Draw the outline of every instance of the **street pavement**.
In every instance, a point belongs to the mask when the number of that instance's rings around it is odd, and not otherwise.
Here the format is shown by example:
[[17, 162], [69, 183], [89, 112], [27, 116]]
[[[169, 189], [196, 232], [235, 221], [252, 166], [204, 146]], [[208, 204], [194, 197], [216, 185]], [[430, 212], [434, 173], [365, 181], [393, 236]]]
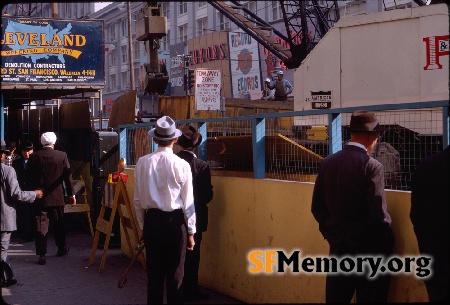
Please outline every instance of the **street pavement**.
[[[108, 248], [104, 269], [99, 273], [99, 269], [103, 248], [97, 249], [93, 265], [88, 266], [93, 242], [93, 238], [87, 230], [68, 226], [67, 231], [67, 244], [70, 248], [69, 254], [62, 257], [56, 257], [57, 249], [52, 235], [49, 234], [47, 260], [46, 265], [38, 265], [34, 242], [24, 242], [13, 232], [10, 248], [8, 252], [11, 264], [18, 282], [17, 284], [6, 288], [2, 288], [3, 299], [10, 304], [19, 305], [85, 305], [142, 305], [146, 304], [147, 278], [145, 270], [140, 262], [133, 264], [127, 276], [127, 282], [123, 288], [118, 288], [118, 282], [123, 272], [132, 260], [123, 255], [120, 247]], [[245, 304], [239, 301], [208, 289], [201, 287], [201, 291], [210, 295], [210, 299], [195, 304]]]

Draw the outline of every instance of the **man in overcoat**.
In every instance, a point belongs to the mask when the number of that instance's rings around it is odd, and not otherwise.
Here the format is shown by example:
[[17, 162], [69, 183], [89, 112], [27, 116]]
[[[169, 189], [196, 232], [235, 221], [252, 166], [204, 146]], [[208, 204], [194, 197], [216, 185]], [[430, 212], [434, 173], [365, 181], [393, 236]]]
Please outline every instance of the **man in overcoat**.
[[411, 207], [410, 216], [417, 239], [421, 255], [432, 257], [432, 274], [424, 280], [430, 302], [445, 302], [449, 300], [450, 292], [450, 265], [449, 261], [450, 253], [450, 227], [449, 223], [450, 209], [450, 145], [441, 152], [432, 155], [421, 161], [413, 174], [411, 188]]
[[55, 243], [58, 248], [56, 256], [60, 257], [68, 254], [69, 248], [66, 244], [66, 236], [64, 224], [64, 213], [65, 197], [67, 195], [69, 203], [73, 206], [76, 202], [70, 166], [66, 153], [54, 149], [57, 138], [54, 132], [44, 132], [41, 137], [41, 142], [43, 149], [33, 153], [28, 160], [26, 180], [28, 186], [32, 189], [43, 189], [45, 195], [43, 199], [37, 200], [33, 211], [35, 223], [35, 229], [36, 233], [35, 238], [36, 253], [39, 257], [38, 264], [42, 265], [46, 265], [47, 243], [47, 234], [52, 221]]
[[[32, 241], [34, 238], [34, 220], [32, 210], [32, 204], [25, 202], [21, 202], [23, 203], [17, 205], [17, 230], [21, 237], [25, 241]], [[29, 157], [34, 151], [34, 144], [30, 141], [25, 141], [21, 146], [21, 152], [22, 156], [14, 160], [13, 161], [12, 165], [16, 172], [19, 185], [22, 190], [29, 190], [26, 185], [26, 168]]]
[[[387, 257], [393, 253], [394, 236], [391, 227], [391, 218], [387, 211], [387, 206], [384, 188], [384, 166], [369, 155], [377, 144], [381, 128], [375, 114], [367, 111], [359, 110], [352, 114], [350, 122], [351, 139], [342, 150], [325, 158], [320, 165], [315, 184], [312, 201], [312, 212], [319, 225], [319, 230], [330, 245], [330, 256], [341, 258], [361, 256], [380, 256]], [[390, 282], [390, 274], [379, 275], [375, 278], [371, 278], [366, 274], [328, 274], [326, 281], [326, 302], [349, 303], [356, 291], [356, 302], [386, 303], [388, 297]]]
[[190, 164], [193, 178], [194, 203], [196, 215], [196, 232], [194, 236], [195, 245], [193, 251], [187, 251], [184, 268], [184, 277], [183, 281], [185, 301], [190, 302], [200, 300], [207, 299], [209, 295], [201, 293], [198, 286], [198, 274], [200, 259], [200, 250], [203, 232], [207, 231], [208, 221], [208, 208], [207, 204], [213, 199], [213, 187], [211, 183], [211, 175], [208, 163], [198, 158], [193, 151], [202, 143], [202, 136], [193, 126], [187, 126], [182, 129], [182, 134], [178, 139], [177, 144], [183, 149], [176, 154]]

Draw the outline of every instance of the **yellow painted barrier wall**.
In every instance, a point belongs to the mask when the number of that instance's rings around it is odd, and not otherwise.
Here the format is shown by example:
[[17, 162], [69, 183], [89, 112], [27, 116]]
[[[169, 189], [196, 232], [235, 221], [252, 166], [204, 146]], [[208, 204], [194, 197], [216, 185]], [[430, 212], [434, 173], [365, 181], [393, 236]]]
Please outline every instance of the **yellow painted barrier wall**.
[[[209, 205], [209, 227], [203, 236], [199, 280], [201, 285], [248, 303], [325, 303], [325, 275], [286, 272], [284, 273], [250, 274], [248, 255], [252, 250], [283, 250], [288, 255], [294, 250], [300, 250], [301, 259], [307, 256], [328, 256], [328, 245], [318, 230], [318, 225], [310, 212], [312, 193], [314, 184], [275, 180], [225, 177], [213, 176], [214, 198]], [[398, 256], [418, 255], [418, 246], [409, 217], [410, 205], [410, 192], [387, 191], [388, 210], [393, 220], [393, 227], [396, 237], [395, 251]], [[428, 300], [424, 284], [412, 274], [393, 276], [391, 284], [389, 302], [422, 302]], [[132, 189], [133, 171], [129, 169], [125, 172], [130, 175], [130, 180], [127, 184], [129, 195], [132, 199]]]

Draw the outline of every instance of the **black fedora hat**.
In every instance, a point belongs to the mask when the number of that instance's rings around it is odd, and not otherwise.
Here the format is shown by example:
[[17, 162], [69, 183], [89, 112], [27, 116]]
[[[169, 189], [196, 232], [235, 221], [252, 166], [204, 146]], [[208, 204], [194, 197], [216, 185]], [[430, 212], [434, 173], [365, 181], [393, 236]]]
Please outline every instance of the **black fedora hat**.
[[34, 149], [34, 146], [32, 142], [30, 141], [25, 141], [21, 146], [21, 150], [24, 151], [28, 151]]
[[201, 144], [202, 140], [202, 135], [199, 133], [197, 131], [194, 127], [190, 126], [185, 126], [182, 130], [182, 134], [178, 139], [178, 145], [185, 148], [195, 148]]
[[1, 145], [0, 152], [2, 153], [6, 153], [8, 154], [10, 152], [8, 148], [7, 150], [6, 143], [4, 140], [1, 140]]
[[379, 132], [385, 129], [381, 126], [380, 126], [377, 118], [374, 113], [364, 110], [358, 110], [353, 112], [351, 117], [349, 131], [352, 132]]

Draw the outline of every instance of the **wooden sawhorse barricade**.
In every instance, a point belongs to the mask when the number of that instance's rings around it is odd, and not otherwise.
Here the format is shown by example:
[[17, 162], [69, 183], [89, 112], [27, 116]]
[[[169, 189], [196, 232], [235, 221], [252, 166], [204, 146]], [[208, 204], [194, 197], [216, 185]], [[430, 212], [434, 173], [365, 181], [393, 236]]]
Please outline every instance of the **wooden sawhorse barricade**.
[[[82, 212], [86, 213], [88, 221], [90, 232], [93, 237], [94, 233], [91, 220], [90, 210], [90, 206], [87, 200], [87, 194], [86, 189], [85, 182], [82, 177], [83, 176], [80, 176], [80, 180], [73, 180], [74, 186], [73, 185], [74, 192], [76, 195], [77, 200], [77, 204], [74, 206], [68, 205], [70, 204], [65, 204], [64, 209], [64, 213], [71, 213]], [[79, 197], [83, 197], [83, 203], [79, 202]]]
[[[118, 183], [109, 183], [115, 185], [114, 198], [112, 204], [109, 204], [109, 200], [106, 199], [106, 194], [105, 194], [101, 209], [97, 220], [93, 246], [91, 252], [89, 263], [89, 266], [93, 264], [99, 240], [100, 233], [106, 234], [106, 237], [101, 261], [99, 269], [99, 273], [103, 270], [113, 225], [116, 210], [118, 210], [120, 218], [120, 222], [122, 225], [131, 256], [135, 253], [133, 245], [131, 243], [130, 237], [128, 229], [131, 229], [134, 235], [136, 242], [138, 241], [138, 233], [130, 202], [125, 185], [121, 177], [119, 177]], [[104, 219], [106, 208], [111, 208], [111, 211], [109, 220]], [[145, 265], [145, 257], [141, 251], [140, 258], [144, 267]], [[125, 216], [122, 210], [122, 206], [125, 206], [128, 216]], [[105, 189], [109, 187], [107, 184]]]

